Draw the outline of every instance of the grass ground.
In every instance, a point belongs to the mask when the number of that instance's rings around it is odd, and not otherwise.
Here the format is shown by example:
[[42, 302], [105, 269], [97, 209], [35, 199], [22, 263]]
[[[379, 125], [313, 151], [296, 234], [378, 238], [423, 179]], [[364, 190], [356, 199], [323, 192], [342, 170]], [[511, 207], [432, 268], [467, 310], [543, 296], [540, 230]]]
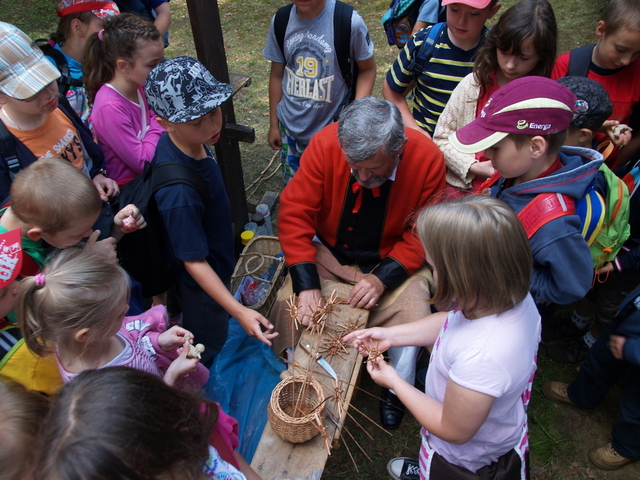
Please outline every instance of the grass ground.
[[[620, 391], [612, 392], [602, 406], [590, 417], [583, 417], [565, 406], [553, 404], [542, 397], [541, 386], [544, 380], [572, 381], [576, 374], [575, 367], [552, 363], [542, 351], [539, 356], [539, 366], [530, 411], [531, 462], [533, 479], [640, 479], [640, 465], [636, 464], [617, 472], [604, 472], [592, 467], [586, 456], [587, 449], [608, 441], [612, 425], [617, 415], [617, 400]], [[253, 144], [241, 144], [246, 187], [260, 178], [260, 174], [268, 165], [273, 154], [266, 141], [268, 122], [268, 101], [267, 92], [269, 65], [261, 54], [271, 15], [287, 0], [218, 0], [230, 72], [252, 76], [252, 85], [239, 93], [234, 99], [237, 122], [255, 128], [257, 141]], [[358, 451], [354, 456], [361, 473], [357, 473], [344, 447], [335, 449], [327, 464], [323, 477], [344, 479], [387, 478], [385, 467], [387, 461], [394, 456], [416, 456], [419, 444], [419, 426], [409, 414], [401, 428], [388, 438], [372, 431], [375, 441], [368, 440], [354, 425], [346, 425], [370, 456], [371, 461]], [[594, 29], [605, 0], [551, 0], [560, 29], [559, 52], [565, 52], [577, 46], [595, 41]], [[0, 1], [0, 19], [17, 25], [34, 38], [42, 38], [55, 29], [57, 21], [49, 0], [31, 0], [24, 2]], [[387, 45], [379, 20], [388, 5], [388, 0], [347, 0], [362, 14], [376, 46], [378, 77], [374, 90], [374, 95], [380, 95], [383, 76], [399, 51]], [[169, 57], [195, 54], [185, 0], [172, 0], [171, 46], [166, 50]], [[377, 418], [377, 400], [360, 393], [355, 400], [355, 406], [373, 418]], [[259, 182], [252, 200], [259, 199], [265, 190], [279, 191], [282, 187], [279, 171], [271, 180]], [[379, 390], [364, 373], [361, 383], [363, 388], [372, 392]], [[515, 0], [504, 0], [504, 9], [513, 4]], [[355, 448], [353, 442], [346, 441], [353, 452]], [[277, 166], [275, 161], [268, 173]]]

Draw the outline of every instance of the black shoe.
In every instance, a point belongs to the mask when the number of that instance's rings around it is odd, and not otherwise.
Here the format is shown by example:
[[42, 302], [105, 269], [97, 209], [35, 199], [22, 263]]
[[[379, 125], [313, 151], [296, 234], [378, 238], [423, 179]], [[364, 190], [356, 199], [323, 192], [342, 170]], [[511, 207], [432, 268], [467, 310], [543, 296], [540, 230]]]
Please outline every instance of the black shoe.
[[396, 395], [392, 394], [388, 389], [384, 388], [381, 393], [380, 412], [381, 426], [386, 429], [391, 430], [398, 428], [403, 418], [406, 408]]
[[542, 331], [541, 338], [542, 342], [551, 344], [556, 342], [572, 340], [580, 338], [587, 332], [591, 325], [588, 325], [583, 328], [578, 327], [569, 319], [559, 319], [561, 320], [556, 320], [544, 322], [542, 326]]
[[581, 337], [578, 339], [552, 345], [547, 345], [546, 350], [547, 354], [553, 361], [565, 364], [571, 364], [583, 361], [588, 355], [589, 348]]

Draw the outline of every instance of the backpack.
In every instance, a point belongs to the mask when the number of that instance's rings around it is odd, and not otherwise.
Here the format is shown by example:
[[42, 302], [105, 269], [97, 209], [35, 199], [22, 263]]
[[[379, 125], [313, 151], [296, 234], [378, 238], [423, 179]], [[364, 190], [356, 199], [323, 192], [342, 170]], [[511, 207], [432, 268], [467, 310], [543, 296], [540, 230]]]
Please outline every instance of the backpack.
[[55, 393], [62, 387], [63, 382], [53, 354], [42, 357], [37, 356], [28, 349], [21, 332], [17, 325], [10, 325], [0, 328], [0, 375], [21, 384], [27, 389], [41, 392], [50, 395]]
[[529, 239], [545, 224], [564, 215], [576, 214], [580, 217], [582, 228], [581, 234], [585, 239], [590, 248], [594, 268], [597, 269], [614, 259], [630, 235], [629, 216], [629, 194], [628, 189], [624, 182], [613, 173], [606, 165], [602, 164], [599, 169], [604, 178], [606, 186], [604, 196], [596, 189], [593, 183], [589, 186], [582, 197], [576, 200], [569, 196], [557, 193], [542, 193], [538, 195], [518, 213], [518, 217], [521, 221]]
[[37, 39], [36, 43], [46, 57], [51, 58], [62, 75], [57, 80], [59, 94], [60, 93], [65, 96], [70, 87], [82, 87], [84, 83], [83, 79], [75, 79], [71, 77], [68, 63], [63, 53], [54, 48], [54, 44], [51, 40], [41, 39]]
[[[381, 22], [385, 31], [389, 45], [394, 45], [401, 49], [408, 41], [419, 14], [420, 8], [424, 2], [433, 0], [392, 0], [388, 9], [382, 17]], [[439, 10], [438, 21], [442, 22], [446, 20], [446, 8], [441, 6], [441, 1], [438, 1], [439, 5]]]
[[[351, 20], [353, 11], [353, 7], [338, 0], [336, 0], [333, 19], [334, 33], [333, 43], [338, 61], [339, 67], [347, 88], [347, 92], [335, 117], [337, 117], [344, 107], [355, 99], [357, 78], [358, 78], [358, 68], [356, 62], [352, 59], [350, 51], [351, 39]], [[284, 57], [284, 40], [293, 2], [278, 9], [275, 15], [274, 22], [274, 32], [279, 47]]]
[[587, 77], [591, 60], [593, 49], [594, 51], [595, 43], [590, 45], [586, 45], [572, 50], [569, 55], [569, 59], [568, 70], [566, 76], [574, 76]]
[[414, 75], [419, 76], [424, 70], [426, 65], [431, 58], [436, 47], [436, 42], [442, 32], [446, 27], [446, 22], [441, 22], [432, 26], [427, 37], [419, 47], [408, 67], [408, 68]]
[[175, 257], [167, 237], [163, 220], [157, 206], [154, 194], [163, 187], [178, 184], [185, 184], [196, 190], [207, 209], [209, 202], [209, 196], [206, 183], [192, 167], [178, 162], [167, 162], [157, 163], [155, 160], [146, 164], [144, 172], [125, 185], [113, 206], [114, 213], [129, 204], [136, 204], [147, 223], [146, 227], [123, 236], [117, 247], [121, 266], [135, 279], [141, 283], [143, 296], [149, 298], [157, 294], [165, 292], [173, 284], [178, 272], [179, 262]]

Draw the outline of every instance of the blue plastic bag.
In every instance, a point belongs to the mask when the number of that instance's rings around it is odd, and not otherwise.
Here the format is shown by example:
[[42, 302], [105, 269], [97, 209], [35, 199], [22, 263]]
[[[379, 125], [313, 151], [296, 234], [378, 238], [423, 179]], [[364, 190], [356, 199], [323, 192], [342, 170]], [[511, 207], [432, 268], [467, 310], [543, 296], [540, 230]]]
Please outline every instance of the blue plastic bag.
[[267, 407], [272, 391], [280, 381], [279, 374], [286, 369], [285, 363], [277, 357], [271, 348], [259, 341], [250, 337], [235, 319], [231, 319], [227, 341], [221, 351], [216, 357], [210, 371], [210, 378], [204, 388], [209, 398], [220, 403], [225, 412], [239, 421], [240, 445], [238, 451], [250, 464], [267, 421]]

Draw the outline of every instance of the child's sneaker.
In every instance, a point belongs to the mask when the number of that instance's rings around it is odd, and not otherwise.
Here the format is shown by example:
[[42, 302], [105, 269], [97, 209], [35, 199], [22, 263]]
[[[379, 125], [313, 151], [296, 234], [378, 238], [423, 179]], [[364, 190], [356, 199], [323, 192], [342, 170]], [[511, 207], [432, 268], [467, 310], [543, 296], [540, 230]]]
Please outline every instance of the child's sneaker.
[[567, 390], [568, 384], [566, 383], [555, 381], [546, 381], [543, 385], [542, 390], [544, 395], [550, 400], [568, 404], [574, 407], [577, 412], [585, 416], [590, 414], [591, 410], [582, 409], [576, 406], [569, 398]]
[[418, 480], [420, 476], [419, 473], [419, 465], [418, 460], [411, 459], [406, 457], [398, 457], [389, 461], [387, 465], [387, 470], [390, 476], [395, 480]]
[[616, 470], [636, 461], [638, 459], [627, 459], [616, 452], [611, 443], [608, 443], [603, 446], [591, 449], [588, 453], [589, 459], [599, 468], [605, 470]]

